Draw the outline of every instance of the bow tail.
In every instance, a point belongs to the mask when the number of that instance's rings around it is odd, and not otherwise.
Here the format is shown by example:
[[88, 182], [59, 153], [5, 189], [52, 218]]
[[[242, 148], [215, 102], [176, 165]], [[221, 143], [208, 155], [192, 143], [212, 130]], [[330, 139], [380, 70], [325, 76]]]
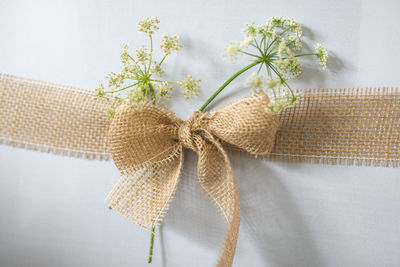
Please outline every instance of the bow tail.
[[214, 204], [226, 220], [228, 224], [228, 226], [224, 242], [217, 264], [218, 267], [232, 266], [234, 256], [237, 242], [240, 222], [240, 204], [237, 185], [234, 178], [232, 169], [227, 155], [220, 143], [213, 138], [207, 138], [209, 142], [203, 139], [194, 140], [197, 144], [199, 157], [198, 168], [198, 181], [203, 191]]
[[149, 230], [155, 225], [160, 225], [167, 211], [172, 200], [178, 184], [183, 161], [183, 154], [180, 148], [180, 153], [169, 161], [161, 165], [151, 164], [144, 168], [134, 171], [126, 171], [122, 173], [120, 178], [115, 183], [106, 197], [105, 201], [110, 207], [129, 220], [142, 227]]

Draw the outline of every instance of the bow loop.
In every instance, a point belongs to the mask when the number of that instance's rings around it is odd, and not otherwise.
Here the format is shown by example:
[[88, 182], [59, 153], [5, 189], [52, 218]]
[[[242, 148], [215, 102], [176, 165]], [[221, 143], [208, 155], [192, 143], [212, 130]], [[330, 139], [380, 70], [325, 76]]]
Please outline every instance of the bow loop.
[[279, 128], [279, 119], [277, 115], [273, 115], [266, 113], [265, 108], [269, 102], [268, 96], [262, 91], [239, 100], [213, 113], [208, 125], [210, 132], [221, 140], [237, 149], [243, 150], [255, 156], [262, 156], [272, 151], [274, 144], [276, 134]]

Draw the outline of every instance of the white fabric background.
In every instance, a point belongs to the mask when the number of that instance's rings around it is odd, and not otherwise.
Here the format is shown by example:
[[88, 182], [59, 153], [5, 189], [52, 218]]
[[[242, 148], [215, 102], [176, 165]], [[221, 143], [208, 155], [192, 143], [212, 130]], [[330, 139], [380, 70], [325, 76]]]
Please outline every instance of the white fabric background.
[[[203, 79], [202, 95], [195, 100], [185, 101], [178, 93], [172, 97], [171, 109], [185, 119], [204, 102], [207, 97], [239, 67], [221, 59], [224, 44], [241, 38], [240, 31], [246, 21], [261, 23], [271, 16], [296, 17], [304, 26], [304, 40], [311, 45], [321, 41], [331, 53], [327, 71], [321, 72], [308, 62], [300, 79], [292, 83], [294, 87], [399, 86], [400, 82], [398, 70], [400, 37], [399, 1], [359, 1], [351, 0], [331, 1], [309, 0], [294, 1], [238, 0], [206, 1], [1, 1], [0, 5], [0, 72], [57, 82], [91, 89], [104, 79], [105, 74], [119, 69], [119, 51], [125, 41], [135, 48], [147, 40], [137, 33], [137, 21], [146, 16], [158, 16], [161, 21], [161, 32], [179, 33], [185, 46], [178, 56], [167, 59], [167, 75], [173, 79], [179, 79], [189, 72]], [[400, 169], [386, 168], [291, 164], [254, 160], [242, 157], [231, 157], [239, 187], [242, 209], [242, 222], [234, 266], [400, 266]], [[105, 194], [119, 174], [111, 162], [88, 161], [0, 146], [0, 266], [146, 266], [150, 234], [108, 209], [103, 200]], [[225, 229], [213, 206], [201, 195], [194, 180], [195, 154], [187, 152], [182, 184], [163, 226], [162, 233], [156, 237], [154, 266], [212, 266], [215, 262]], [[248, 89], [241, 88], [242, 78], [228, 87], [214, 104], [220, 104], [248, 94]]]

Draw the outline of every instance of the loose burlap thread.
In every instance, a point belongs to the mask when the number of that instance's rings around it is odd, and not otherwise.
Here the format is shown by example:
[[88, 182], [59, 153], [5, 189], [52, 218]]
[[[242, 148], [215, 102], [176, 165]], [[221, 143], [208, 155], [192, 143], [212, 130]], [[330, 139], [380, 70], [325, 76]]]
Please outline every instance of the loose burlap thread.
[[400, 159], [400, 95], [397, 88], [382, 88], [301, 90], [303, 97], [299, 104], [282, 112], [279, 117], [267, 115], [263, 109], [268, 101], [265, 95], [254, 95], [240, 100], [214, 112], [204, 114], [197, 112], [185, 123], [163, 107], [147, 105], [140, 111], [124, 106], [119, 107], [111, 124], [106, 122], [105, 111], [113, 101], [112, 99], [95, 100], [92, 92], [80, 89], [1, 74], [0, 81], [0, 142], [9, 145], [78, 157], [98, 159], [108, 159], [112, 157], [121, 175], [106, 198], [108, 204], [125, 217], [148, 230], [152, 225], [161, 223], [175, 192], [183, 162], [183, 148], [190, 148], [199, 154], [198, 171], [198, 181], [204, 192], [215, 205], [228, 223], [228, 230], [217, 266], [231, 266], [234, 256], [240, 220], [240, 209], [237, 188], [225, 148], [240, 149], [256, 156], [265, 156], [270, 159], [300, 162], [389, 166], [398, 167]]

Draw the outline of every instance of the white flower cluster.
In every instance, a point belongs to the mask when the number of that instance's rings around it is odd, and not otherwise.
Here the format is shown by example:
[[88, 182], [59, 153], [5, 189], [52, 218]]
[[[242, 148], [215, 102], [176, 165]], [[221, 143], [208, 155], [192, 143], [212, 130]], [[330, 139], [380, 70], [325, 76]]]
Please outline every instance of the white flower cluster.
[[[160, 47], [164, 54], [163, 59], [159, 62], [153, 61], [153, 43], [152, 36], [158, 28], [159, 20], [156, 18], [147, 18], [139, 22], [139, 31], [145, 33], [149, 36], [151, 45], [150, 49], [144, 46], [135, 50], [135, 58], [130, 54], [128, 45], [123, 46], [120, 54], [120, 58], [123, 66], [119, 73], [112, 72], [106, 76], [110, 91], [105, 91], [102, 83], [95, 88], [96, 98], [102, 98], [108, 93], [112, 94], [118, 101], [118, 105], [124, 102], [130, 103], [133, 107], [139, 108], [150, 99], [154, 103], [159, 99], [170, 99], [170, 94], [174, 88], [172, 85], [177, 85], [185, 89], [183, 93], [186, 99], [198, 95], [200, 87], [200, 80], [195, 80], [192, 75], [188, 75], [182, 82], [175, 82], [160, 80], [164, 73], [161, 66], [166, 57], [174, 52], [178, 51], [183, 47], [179, 42], [179, 37], [176, 33], [170, 37], [167, 33], [163, 35]], [[111, 118], [117, 105], [112, 105], [107, 112], [107, 116]], [[121, 92], [130, 89], [125, 95], [121, 95]]]
[[184, 45], [179, 44], [179, 35], [175, 34], [171, 37], [170, 38], [168, 34], [163, 34], [162, 37], [162, 39], [160, 47], [163, 52], [167, 55], [171, 54], [172, 52], [176, 52], [180, 50], [183, 46]]
[[328, 52], [327, 51], [321, 44], [317, 44], [315, 48], [316, 53], [315, 51], [317, 57], [319, 58], [320, 62], [321, 65], [324, 70], [326, 67], [327, 60], [328, 56]]
[[147, 34], [149, 37], [153, 35], [155, 31], [157, 31], [159, 28], [159, 19], [157, 18], [151, 18], [147, 17], [143, 20], [139, 21], [139, 31]]
[[[306, 56], [316, 56], [320, 61], [322, 68], [326, 68], [327, 52], [319, 43], [314, 53], [305, 53], [303, 54], [295, 53], [301, 50], [303, 46], [300, 38], [302, 34], [302, 28], [299, 22], [293, 19], [278, 17], [273, 17], [264, 24], [257, 26], [254, 22], [246, 24], [243, 32], [245, 38], [241, 41], [231, 41], [224, 49], [224, 57], [229, 59], [234, 63], [237, 61], [238, 57], [246, 55], [253, 58], [254, 60], [251, 66], [260, 65], [257, 73], [253, 73], [246, 81], [244, 85], [255, 90], [273, 91], [273, 100], [267, 108], [271, 113], [278, 113], [283, 109], [298, 102], [299, 96], [294, 94], [287, 81], [297, 76], [301, 73], [301, 65], [299, 61], [299, 57]], [[289, 96], [278, 94], [275, 92], [285, 89], [290, 91]], [[265, 79], [260, 73], [264, 66], [268, 76]]]
[[188, 74], [185, 79], [181, 82], [180, 83], [181, 86], [187, 90], [184, 91], [184, 95], [186, 99], [190, 99], [193, 96], [198, 96], [199, 94], [201, 79], [195, 80], [191, 74]]
[[283, 110], [286, 108], [293, 106], [299, 102], [301, 98], [300, 94], [291, 95], [287, 92], [286, 94], [276, 96], [271, 98], [270, 102], [268, 104], [266, 108], [265, 106], [265, 111], [270, 114], [278, 114]]

